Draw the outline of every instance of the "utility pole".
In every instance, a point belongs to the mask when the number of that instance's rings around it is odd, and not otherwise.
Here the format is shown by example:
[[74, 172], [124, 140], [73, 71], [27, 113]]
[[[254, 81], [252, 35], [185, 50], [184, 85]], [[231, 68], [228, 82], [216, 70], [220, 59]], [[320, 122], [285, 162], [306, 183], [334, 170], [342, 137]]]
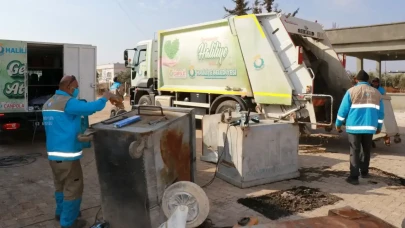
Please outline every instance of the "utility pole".
[[387, 87], [387, 73], [386, 62], [388, 61], [384, 61], [385, 67], [385, 87]]

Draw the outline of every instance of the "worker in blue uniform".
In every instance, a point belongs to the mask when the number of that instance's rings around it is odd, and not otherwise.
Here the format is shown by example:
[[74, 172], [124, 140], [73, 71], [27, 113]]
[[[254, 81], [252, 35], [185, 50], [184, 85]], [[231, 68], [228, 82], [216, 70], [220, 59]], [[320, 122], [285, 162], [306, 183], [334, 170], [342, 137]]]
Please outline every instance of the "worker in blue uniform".
[[378, 78], [374, 78], [372, 81], [371, 85], [378, 90], [381, 94], [382, 95], [386, 95], [386, 91], [385, 90], [380, 84], [380, 79]]
[[347, 91], [343, 99], [339, 108], [335, 125], [337, 130], [341, 133], [341, 128], [344, 122], [345, 123], [350, 145], [350, 175], [346, 180], [349, 184], [358, 185], [359, 183], [359, 176], [367, 178], [369, 174], [369, 167], [373, 135], [381, 132], [384, 116], [384, 108], [382, 98], [382, 96], [378, 90], [370, 86], [368, 82], [370, 76], [362, 69], [356, 76], [356, 85]]
[[118, 77], [114, 77], [113, 82], [115, 82], [111, 85], [110, 90], [110, 91], [114, 91], [118, 89], [121, 85], [122, 84], [118, 81]]
[[113, 95], [109, 92], [105, 92], [102, 98], [92, 102], [87, 102], [77, 99], [79, 92], [78, 82], [74, 76], [64, 76], [60, 82], [59, 89], [43, 106], [43, 117], [46, 135], [46, 147], [49, 161], [53, 174], [55, 189], [56, 210], [55, 218], [60, 221], [61, 228], [81, 228], [85, 226], [86, 222], [78, 218], [80, 215], [80, 208], [83, 190], [83, 175], [80, 160], [82, 156], [82, 145], [78, 140], [78, 136], [81, 132], [81, 117], [90, 115], [105, 108], [106, 103]]
[[111, 103], [119, 109], [115, 111], [117, 112], [120, 109], [124, 110], [125, 108], [124, 104], [125, 88], [119, 81], [117, 77], [114, 77], [113, 81], [114, 81], [110, 88], [110, 92], [114, 94], [117, 99], [114, 99], [116, 100]]

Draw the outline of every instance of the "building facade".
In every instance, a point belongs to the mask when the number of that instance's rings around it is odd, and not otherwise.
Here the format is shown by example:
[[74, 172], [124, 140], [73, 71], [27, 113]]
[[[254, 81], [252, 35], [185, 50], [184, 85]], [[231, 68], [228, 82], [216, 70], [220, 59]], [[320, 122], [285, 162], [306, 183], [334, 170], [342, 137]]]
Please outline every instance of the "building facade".
[[99, 74], [98, 83], [112, 83], [115, 76], [121, 72], [127, 71], [126, 70], [126, 68], [124, 64], [122, 63], [113, 63], [109, 64], [97, 65], [97, 71]]

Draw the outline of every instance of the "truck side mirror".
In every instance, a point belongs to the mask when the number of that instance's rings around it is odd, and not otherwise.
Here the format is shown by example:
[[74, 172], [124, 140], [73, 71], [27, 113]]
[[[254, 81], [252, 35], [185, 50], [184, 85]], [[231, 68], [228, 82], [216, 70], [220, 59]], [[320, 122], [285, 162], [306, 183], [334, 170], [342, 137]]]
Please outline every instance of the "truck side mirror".
[[127, 64], [128, 62], [128, 50], [125, 50], [124, 53], [124, 59]]

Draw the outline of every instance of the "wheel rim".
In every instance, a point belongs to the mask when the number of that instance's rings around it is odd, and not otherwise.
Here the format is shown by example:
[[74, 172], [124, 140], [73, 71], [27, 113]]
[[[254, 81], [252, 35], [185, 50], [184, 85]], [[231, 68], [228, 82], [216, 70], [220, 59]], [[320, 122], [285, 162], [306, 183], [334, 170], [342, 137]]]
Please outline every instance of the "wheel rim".
[[183, 205], [188, 207], [187, 223], [188, 222], [190, 222], [196, 219], [198, 215], [199, 211], [197, 200], [196, 201], [195, 197], [188, 193], [184, 192], [179, 192], [170, 197], [170, 198], [168, 202], [168, 208], [172, 213], [178, 206]]
[[236, 108], [232, 107], [224, 107], [222, 108], [221, 108], [217, 114], [220, 114], [224, 112], [230, 112], [228, 111], [235, 112], [236, 110]]

